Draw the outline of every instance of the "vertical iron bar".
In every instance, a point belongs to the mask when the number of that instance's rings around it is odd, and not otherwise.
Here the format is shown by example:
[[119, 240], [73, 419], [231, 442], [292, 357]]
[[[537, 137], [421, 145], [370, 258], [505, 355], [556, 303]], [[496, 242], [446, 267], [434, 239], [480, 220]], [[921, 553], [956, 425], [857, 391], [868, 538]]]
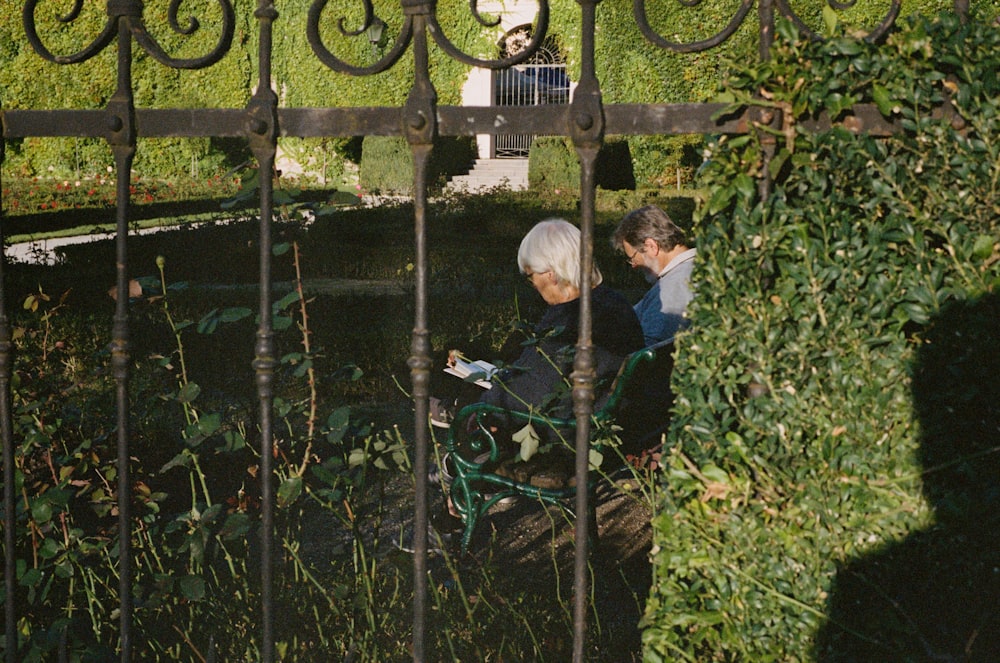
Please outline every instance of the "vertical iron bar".
[[576, 497], [574, 588], [574, 663], [583, 663], [585, 656], [589, 579], [588, 573], [589, 535], [596, 530], [595, 513], [589, 502], [593, 497], [588, 489], [589, 481], [590, 421], [594, 400], [593, 386], [595, 375], [593, 360], [591, 291], [593, 284], [593, 236], [595, 201], [595, 166], [598, 148], [578, 148], [581, 170], [580, 208], [581, 212], [581, 266], [580, 331], [573, 373], [573, 404], [577, 424], [575, 469], [577, 490]]
[[773, 0], [759, 0], [758, 8], [759, 16], [759, 39], [758, 56], [761, 62], [769, 61], [773, 43], [775, 24]]
[[[4, 268], [6, 260], [5, 255], [0, 255], [0, 436], [2, 440], [4, 499], [5, 614], [5, 635], [6, 649], [5, 660], [9, 663], [15, 663], [18, 648], [15, 605], [16, 578], [15, 555], [16, 538], [14, 529], [16, 525], [14, 484], [15, 479], [12, 424], [11, 398], [12, 352], [11, 334], [7, 314]], [[5, 157], [5, 141], [0, 136], [0, 190], [2, 190], [2, 168]], [[3, 231], [4, 210], [0, 206], [0, 247], [4, 246]]]
[[248, 106], [248, 130], [250, 146], [258, 162], [260, 193], [259, 246], [260, 276], [259, 321], [253, 365], [257, 384], [261, 433], [260, 463], [261, 497], [261, 663], [272, 663], [274, 659], [273, 570], [274, 523], [273, 456], [273, 378], [275, 366], [271, 305], [271, 278], [273, 195], [273, 178], [277, 140], [277, 96], [271, 86], [272, 25], [278, 14], [271, 0], [260, 0], [255, 15], [260, 24], [259, 49], [259, 75], [257, 89]]
[[967, 22], [970, 5], [969, 0], [954, 0], [954, 8], [955, 12], [963, 23]]
[[118, 12], [118, 72], [117, 89], [108, 104], [109, 139], [116, 166], [116, 305], [112, 332], [111, 355], [112, 372], [116, 383], [116, 396], [118, 443], [118, 504], [120, 643], [121, 662], [126, 663], [132, 660], [132, 620], [131, 497], [129, 396], [128, 392], [130, 355], [129, 330], [128, 222], [130, 215], [130, 175], [136, 147], [135, 109], [131, 86], [132, 44], [129, 17], [141, 17], [141, 6], [131, 2], [115, 8]]
[[[760, 28], [759, 51], [759, 58], [762, 63], [770, 60], [775, 31], [775, 18], [773, 0], [759, 0], [759, 20]], [[760, 170], [761, 174], [757, 184], [758, 192], [761, 201], [766, 201], [770, 194], [772, 183], [768, 166], [774, 154], [775, 148], [774, 138], [768, 134], [761, 134], [764, 141], [763, 150], [763, 165]], [[781, 126], [782, 120], [782, 111], [775, 108], [769, 119], [772, 126]]]
[[406, 10], [414, 12], [414, 59], [415, 79], [403, 115], [403, 133], [412, 148], [414, 163], [415, 316], [412, 336], [412, 355], [409, 360], [415, 409], [415, 446], [414, 457], [415, 487], [414, 543], [413, 661], [421, 663], [425, 660], [425, 646], [427, 587], [427, 546], [428, 504], [427, 493], [429, 373], [431, 361], [428, 324], [427, 297], [428, 260], [426, 243], [427, 171], [436, 131], [436, 92], [430, 79], [426, 32], [426, 14], [431, 8], [417, 0], [405, 0]]
[[414, 459], [415, 484], [414, 544], [413, 659], [417, 663], [425, 661], [425, 646], [427, 587], [427, 556], [428, 514], [427, 472], [429, 460], [428, 420], [429, 374], [431, 365], [427, 305], [426, 189], [427, 171], [431, 149], [429, 145], [413, 145], [415, 183], [414, 198], [414, 238], [416, 268], [415, 303], [416, 307], [411, 349], [412, 355], [409, 362], [414, 396], [416, 429]]
[[589, 484], [590, 418], [593, 410], [595, 369], [593, 363], [591, 290], [593, 286], [593, 235], [595, 204], [595, 163], [604, 135], [604, 119], [600, 86], [595, 73], [595, 55], [596, 5], [601, 0], [578, 0], [581, 10], [581, 76], [571, 104], [568, 130], [579, 156], [581, 168], [580, 202], [581, 218], [580, 330], [572, 377], [573, 387], [573, 407], [577, 425], [575, 446], [576, 500], [574, 585], [574, 634], [573, 663], [583, 663], [587, 634], [589, 533], [596, 532], [595, 512], [588, 506], [591, 499]]

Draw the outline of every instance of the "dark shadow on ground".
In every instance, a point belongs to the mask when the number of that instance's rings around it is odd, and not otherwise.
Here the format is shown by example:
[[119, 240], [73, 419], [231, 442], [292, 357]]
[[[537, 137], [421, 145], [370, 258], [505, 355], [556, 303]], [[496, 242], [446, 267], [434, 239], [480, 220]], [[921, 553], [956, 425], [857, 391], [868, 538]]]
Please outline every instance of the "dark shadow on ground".
[[[628, 484], [635, 486], [635, 480], [621, 479], [612, 484], [602, 483], [597, 490], [597, 519], [599, 535], [589, 554], [592, 607], [587, 619], [596, 631], [587, 644], [587, 660], [620, 663], [642, 660], [639, 623], [651, 583], [652, 573], [648, 555], [651, 547], [650, 510], [640, 497], [624, 488]], [[559, 593], [560, 602], [572, 610], [575, 548], [574, 539], [575, 522], [552, 507], [547, 508], [524, 498], [509, 507], [492, 511], [477, 530], [470, 559], [465, 562], [474, 566], [485, 560], [499, 568], [507, 569], [507, 579], [513, 587], [529, 588], [535, 592]], [[551, 643], [545, 654], [547, 662], [572, 660], [572, 632], [564, 640]]]
[[948, 307], [928, 326], [914, 366], [912, 390], [920, 431], [920, 461], [923, 468], [924, 493], [934, 509], [936, 525], [851, 562], [838, 571], [828, 610], [829, 620], [817, 637], [815, 658], [823, 663], [872, 662], [966, 662], [987, 663], [1000, 661], [1000, 411], [1000, 297], [994, 294], [969, 302], [958, 302]]
[[[476, 660], [478, 656], [497, 656], [506, 661], [512, 650], [504, 641], [519, 640], [513, 651], [524, 651], [529, 627], [541, 653], [529, 660], [560, 663], [573, 659], [574, 522], [555, 507], [546, 507], [524, 497], [512, 504], [497, 506], [480, 521], [469, 556], [461, 558], [454, 552], [430, 554], [427, 565], [432, 605], [439, 599], [452, 602], [451, 609], [431, 609], [427, 634], [428, 660], [452, 660], [442, 642], [441, 631], [452, 631], [460, 660]], [[592, 607], [588, 612], [589, 637], [584, 660], [595, 663], [628, 663], [642, 660], [639, 623], [650, 586], [652, 574], [648, 556], [651, 544], [650, 509], [628, 486], [636, 487], [636, 480], [621, 479], [600, 485], [597, 491], [599, 540], [589, 553]], [[399, 549], [413, 546], [413, 476], [398, 474], [388, 478], [382, 490], [364, 493], [371, 503], [356, 506], [367, 548], [385, 563], [401, 568], [412, 565], [412, 555]], [[352, 533], [321, 510], [308, 518], [313, 535], [302, 539], [301, 559], [319, 568], [327, 566], [331, 557], [351, 554]], [[461, 595], [492, 604], [470, 622], [460, 605]], [[439, 486], [428, 486], [431, 511], [443, 508]], [[522, 624], [518, 615], [538, 621]]]

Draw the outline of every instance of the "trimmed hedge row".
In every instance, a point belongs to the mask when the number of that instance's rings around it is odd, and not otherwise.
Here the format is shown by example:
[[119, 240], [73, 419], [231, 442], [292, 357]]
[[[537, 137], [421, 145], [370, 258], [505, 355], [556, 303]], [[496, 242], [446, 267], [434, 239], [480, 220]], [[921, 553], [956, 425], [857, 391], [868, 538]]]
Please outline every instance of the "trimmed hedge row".
[[[758, 50], [754, 16], [723, 46], [706, 53], [667, 54], [644, 40], [638, 31], [630, 4], [605, 2], [598, 5], [597, 72], [608, 103], [670, 102], [706, 99], [731, 59], [744, 61]], [[305, 23], [310, 0], [292, 0], [281, 4], [274, 28], [275, 51], [273, 74], [282, 107], [402, 105], [413, 81], [412, 58], [404, 58], [388, 72], [372, 77], [354, 77], [332, 72], [314, 57], [306, 40]], [[20, 20], [0, 22], [0, 103], [5, 108], [100, 108], [106, 104], [115, 87], [115, 48], [108, 48], [83, 66], [57, 66], [43, 60], [28, 46]], [[218, 63], [204, 70], [180, 71], [163, 67], [139, 49], [135, 49], [136, 104], [141, 107], [244, 107], [256, 82], [256, 21], [251, 12], [238, 8], [233, 50]], [[104, 142], [73, 139], [35, 139], [26, 144], [16, 143], [7, 152], [5, 165], [25, 176], [52, 174], [77, 177], [103, 171], [112, 159]], [[375, 8], [387, 25], [382, 45], [374, 49], [366, 39], [341, 35], [337, 19], [341, 17], [348, 32], [363, 24], [364, 5], [348, 0], [332, 0], [326, 7], [320, 33], [331, 50], [356, 65], [371, 65], [395, 37], [403, 20], [401, 8], [388, 2]], [[627, 138], [637, 180], [644, 185], [674, 183], [676, 169], [700, 164], [699, 137], [636, 136]], [[156, 143], [156, 149], [139, 149], [135, 169], [168, 177], [183, 173], [210, 175], [235, 166], [212, 141], [199, 139]], [[169, 53], [191, 58], [208, 53], [218, 36], [219, 10], [211, 0], [185, 0], [181, 19], [196, 17], [200, 28], [187, 36], [166, 28], [166, 6], [150, 6], [145, 15], [146, 23]], [[700, 4], [696, 20], [691, 20], [694, 9], [681, 3], [648, 3], [648, 21], [662, 34], [682, 42], [703, 39], [727, 24], [733, 8], [720, 0]], [[79, 51], [99, 33], [107, 15], [99, 5], [83, 7], [79, 18], [69, 24], [60, 23], [58, 9], [42, 1], [36, 12], [38, 31], [51, 51], [62, 55]], [[466, 5], [438, 6], [441, 30], [463, 51], [482, 57], [495, 57], [501, 29], [486, 30]], [[578, 4], [572, 0], [550, 0], [551, 30], [566, 57], [574, 81], [579, 79], [580, 26]], [[430, 49], [431, 67], [440, 104], [458, 104], [468, 68], [436, 48]], [[841, 8], [840, 16], [859, 25], [874, 25], [885, 9], [876, 2]], [[810, 0], [795, 7], [811, 26], [820, 26], [823, 0]], [[318, 158], [320, 165], [345, 154], [339, 141], [316, 144], [330, 156]], [[949, 6], [949, 0], [918, 0], [907, 12]], [[6, 16], [20, 16], [21, 2], [0, 0], [0, 10]]]
[[[534, 139], [529, 151], [529, 184], [531, 189], [548, 190], [579, 191], [581, 170], [578, 157], [570, 139], [564, 137], [543, 136]], [[623, 139], [610, 139], [601, 146], [595, 166], [595, 178], [597, 186], [606, 190], [635, 190], [636, 180], [633, 170], [633, 162], [628, 142]]]
[[[654, 521], [654, 583], [644, 619], [645, 660], [733, 661], [997, 660], [995, 606], [1000, 599], [1000, 584], [987, 570], [1000, 567], [1000, 546], [985, 545], [971, 533], [997, 531], [1000, 518], [997, 394], [997, 345], [996, 302], [1000, 271], [1000, 31], [975, 17], [967, 25], [946, 16], [910, 21], [879, 47], [845, 36], [809, 44], [783, 23], [771, 62], [737, 71], [726, 85], [725, 101], [783, 108], [791, 119], [770, 162], [764, 158], [764, 134], [715, 141], [700, 184], [713, 193], [697, 213], [698, 259], [692, 331], [680, 339], [673, 386], [678, 398], [664, 455], [663, 508]], [[891, 140], [853, 134], [842, 127], [814, 135], [798, 123], [824, 109], [835, 115], [858, 102], [874, 102], [905, 129]], [[760, 200], [755, 180], [767, 168], [776, 180], [769, 198]], [[960, 120], [940, 120], [930, 110], [950, 97]], [[915, 558], [902, 554], [915, 539], [930, 539]], [[934, 352], [944, 343], [958, 354]]]

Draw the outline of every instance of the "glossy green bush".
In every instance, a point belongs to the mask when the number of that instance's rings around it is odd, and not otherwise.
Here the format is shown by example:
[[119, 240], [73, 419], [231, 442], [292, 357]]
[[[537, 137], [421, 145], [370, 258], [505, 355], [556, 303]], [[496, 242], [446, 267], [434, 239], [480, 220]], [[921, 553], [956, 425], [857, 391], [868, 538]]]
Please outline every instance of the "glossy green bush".
[[[940, 522], [938, 499], [924, 497], [920, 435], [926, 414], [914, 411], [911, 378], [916, 355], [948, 305], [990, 296], [1000, 282], [1000, 143], [998, 135], [1000, 36], [988, 23], [942, 18], [909, 22], [878, 47], [845, 36], [808, 44], [784, 24], [771, 62], [735, 72], [722, 96], [735, 104], [780, 107], [791, 114], [770, 162], [763, 157], [766, 134], [716, 140], [701, 183], [711, 194], [696, 215], [699, 254], [692, 331], [681, 339], [673, 383], [677, 398], [663, 480], [664, 508], [654, 523], [654, 587], [646, 609], [645, 660], [738, 661], [842, 660], [815, 645], [817, 630], [832, 627], [829, 606], [839, 568]], [[835, 116], [860, 101], [874, 103], [905, 130], [889, 140], [854, 134], [839, 126], [816, 134], [800, 123], [824, 110]], [[973, 466], [994, 439], [957, 446], [947, 459]], [[962, 122], [938, 119], [930, 111], [950, 96]], [[772, 192], [762, 200], [755, 181], [767, 169], [775, 178]], [[890, 646], [877, 657], [851, 660], [908, 660]], [[982, 328], [963, 329], [971, 343]]]

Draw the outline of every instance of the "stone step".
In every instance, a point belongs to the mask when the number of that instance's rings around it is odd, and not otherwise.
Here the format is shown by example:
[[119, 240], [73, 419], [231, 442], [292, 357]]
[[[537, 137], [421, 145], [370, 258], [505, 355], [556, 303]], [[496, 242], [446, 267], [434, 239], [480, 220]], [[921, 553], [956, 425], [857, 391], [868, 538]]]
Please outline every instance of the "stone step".
[[477, 159], [467, 175], [453, 177], [446, 187], [451, 190], [466, 190], [473, 191], [491, 188], [505, 187], [515, 190], [523, 190], [528, 188], [528, 159]]

